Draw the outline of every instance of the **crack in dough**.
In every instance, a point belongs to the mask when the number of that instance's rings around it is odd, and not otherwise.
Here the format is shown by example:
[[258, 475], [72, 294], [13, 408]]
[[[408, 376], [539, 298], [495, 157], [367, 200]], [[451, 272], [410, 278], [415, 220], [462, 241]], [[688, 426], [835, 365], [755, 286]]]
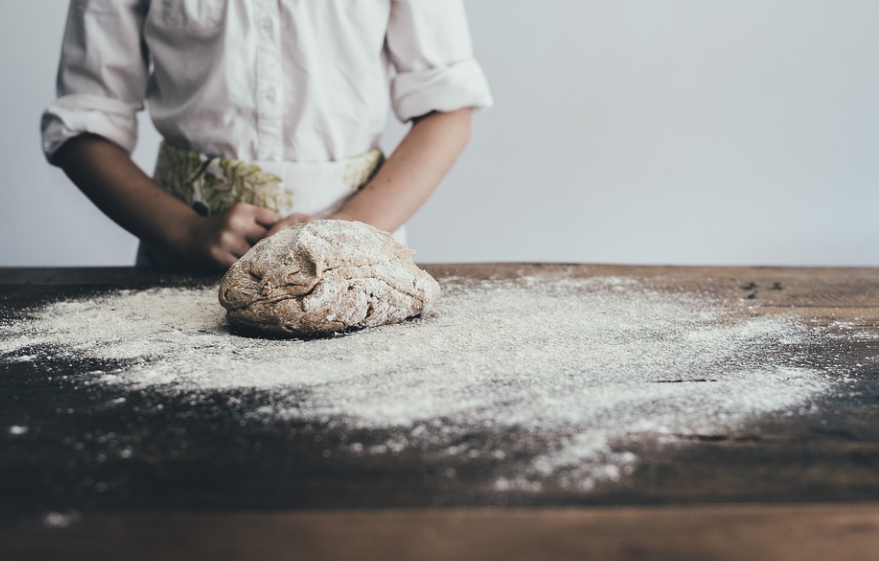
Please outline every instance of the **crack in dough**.
[[363, 223], [337, 220], [322, 220], [295, 225], [259, 242], [228, 270], [220, 284], [219, 299], [231, 325], [251, 331], [286, 336], [311, 335], [399, 322], [422, 314], [439, 295], [439, 285], [429, 274], [416, 266], [412, 259], [414, 251], [396, 241], [388, 234]]

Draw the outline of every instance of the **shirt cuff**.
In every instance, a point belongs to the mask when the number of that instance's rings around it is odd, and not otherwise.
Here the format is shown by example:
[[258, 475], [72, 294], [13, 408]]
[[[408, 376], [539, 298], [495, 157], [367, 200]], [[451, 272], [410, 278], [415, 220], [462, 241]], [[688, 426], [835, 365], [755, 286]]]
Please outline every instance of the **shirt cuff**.
[[44, 152], [49, 162], [53, 163], [53, 155], [67, 140], [83, 134], [93, 134], [98, 135], [116, 144], [130, 153], [134, 150], [137, 138], [137, 125], [136, 112], [141, 108], [133, 108], [117, 100], [89, 94], [78, 94], [61, 97], [46, 109], [41, 120], [42, 142]]
[[475, 108], [489, 108], [493, 102], [489, 87], [481, 67], [476, 60], [470, 59], [445, 67], [399, 73], [394, 78], [392, 84], [393, 109], [400, 120], [405, 122], [433, 111], [449, 112], [468, 107]]

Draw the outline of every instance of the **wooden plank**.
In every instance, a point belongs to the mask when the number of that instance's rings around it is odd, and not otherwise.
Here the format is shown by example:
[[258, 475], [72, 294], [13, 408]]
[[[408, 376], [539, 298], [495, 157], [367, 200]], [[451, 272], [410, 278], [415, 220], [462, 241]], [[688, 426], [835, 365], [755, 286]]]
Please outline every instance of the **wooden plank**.
[[[841, 559], [848, 561], [875, 561], [879, 556], [879, 504], [861, 505], [744, 505], [646, 508], [559, 509], [483, 509], [201, 513], [190, 512], [87, 515], [63, 528], [29, 525], [0, 531], [0, 558], [20, 561], [58, 559], [98, 561], [106, 559], [185, 561], [200, 559], [219, 561], [253, 559], [389, 561], [394, 559], [507, 561], [560, 560], [683, 560], [719, 561], [748, 560], [799, 561]], [[58, 516], [47, 520], [58, 524]]]
[[[385, 457], [322, 456], [325, 449], [342, 450], [345, 439], [381, 443], [389, 435], [283, 421], [239, 425], [241, 409], [259, 405], [259, 396], [233, 391], [239, 405], [230, 405], [228, 392], [218, 392], [194, 406], [185, 397], [79, 384], [88, 371], [113, 369], [111, 364], [79, 363], [68, 357], [51, 357], [41, 362], [0, 362], [0, 514], [26, 520], [48, 511], [114, 512], [121, 510], [174, 512], [202, 509], [237, 511], [301, 508], [356, 508], [452, 506], [517, 506], [699, 504], [714, 502], [879, 501], [879, 269], [818, 269], [509, 264], [466, 265], [431, 265], [426, 268], [441, 279], [492, 279], [514, 281], [522, 276], [574, 277], [611, 276], [634, 278], [646, 288], [711, 298], [744, 315], [795, 315], [835, 336], [802, 351], [805, 364], [838, 368], [847, 390], [816, 403], [822, 414], [757, 419], [733, 432], [689, 436], [679, 442], [660, 446], [650, 441], [628, 443], [643, 461], [623, 479], [582, 493], [549, 485], [539, 492], [509, 492], [500, 497], [487, 482], [503, 460], [433, 457], [428, 461], [416, 451]], [[0, 269], [0, 320], [26, 312], [27, 306], [58, 298], [133, 287], [210, 285], [218, 276], [122, 269]], [[467, 437], [475, 443], [489, 440], [501, 448], [519, 435], [475, 432]], [[30, 429], [27, 438], [14, 437], [6, 428], [24, 421]], [[125, 403], [108, 409], [105, 404], [122, 398]], [[136, 451], [126, 458], [119, 455], [127, 446]], [[443, 475], [454, 469], [454, 479]]]

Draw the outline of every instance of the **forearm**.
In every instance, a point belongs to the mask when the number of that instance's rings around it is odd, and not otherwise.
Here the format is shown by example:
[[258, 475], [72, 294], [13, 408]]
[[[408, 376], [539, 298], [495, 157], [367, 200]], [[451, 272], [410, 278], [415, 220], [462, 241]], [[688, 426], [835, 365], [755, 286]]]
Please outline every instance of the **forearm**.
[[365, 222], [386, 231], [394, 231], [407, 222], [428, 199], [463, 151], [470, 137], [472, 110], [468, 108], [450, 113], [431, 113], [416, 122], [370, 183], [355, 195], [340, 212], [331, 217]]
[[208, 218], [201, 217], [186, 204], [173, 196], [155, 183], [138, 168], [124, 150], [100, 137], [84, 136], [69, 140], [56, 154], [56, 161], [80, 189], [106, 214], [123, 227], [149, 244], [175, 256], [182, 265], [193, 267], [225, 268], [231, 265], [267, 234], [268, 230], [281, 219], [275, 211], [245, 203], [237, 203], [219, 213]]
[[70, 140], [61, 147], [55, 156], [55, 161], [87, 197], [109, 217], [132, 234], [157, 247], [168, 248], [176, 247], [184, 236], [183, 230], [186, 223], [197, 216], [192, 209], [156, 184], [134, 163], [126, 152], [111, 142], [97, 136], [85, 135]]

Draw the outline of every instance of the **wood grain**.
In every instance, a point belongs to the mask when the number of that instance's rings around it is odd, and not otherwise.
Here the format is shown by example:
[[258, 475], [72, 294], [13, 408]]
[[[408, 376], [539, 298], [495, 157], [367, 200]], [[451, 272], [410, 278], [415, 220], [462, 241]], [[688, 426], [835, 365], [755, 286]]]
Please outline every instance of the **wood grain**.
[[88, 516], [66, 528], [21, 527], [0, 533], [0, 549], [5, 559], [26, 560], [59, 559], [97, 561], [118, 559], [180, 561], [208, 558], [212, 561], [272, 559], [326, 561], [356, 560], [361, 561], [417, 560], [530, 561], [537, 559], [615, 561], [619, 560], [782, 561], [875, 561], [879, 552], [879, 505], [713, 506], [688, 507], [576, 509], [388, 510], [328, 512], [143, 513]]
[[[0, 357], [0, 559], [116, 559], [252, 558], [329, 559], [457, 558], [466, 559], [879, 559], [879, 269], [808, 268], [658, 267], [558, 264], [426, 265], [443, 282], [545, 275], [549, 278], [627, 277], [658, 291], [696, 295], [716, 301], [743, 316], [791, 315], [829, 335], [800, 351], [803, 366], [819, 368], [843, 382], [845, 390], [816, 402], [816, 413], [764, 417], [719, 434], [682, 435], [677, 442], [640, 441], [627, 444], [642, 459], [633, 474], [585, 493], [547, 486], [539, 492], [496, 493], [487, 482], [502, 460], [422, 457], [411, 451], [392, 457], [326, 458], [320, 453], [349, 439], [382, 442], [388, 436], [288, 421], [242, 425], [239, 412], [258, 402], [258, 396], [238, 390], [234, 407], [221, 391], [194, 407], [183, 397], [80, 384], [85, 373], [115, 365], [53, 357], [29, 364]], [[14, 322], [32, 307], [58, 298], [81, 297], [125, 288], [208, 286], [218, 283], [218, 276], [126, 268], [101, 269], [0, 269], [0, 322]], [[78, 521], [64, 530], [42, 524], [49, 512], [75, 513]], [[468, 436], [475, 443], [489, 438], [496, 447], [520, 435], [476, 433]], [[6, 428], [25, 421], [30, 430], [26, 439], [14, 437]], [[118, 452], [134, 442], [139, 454], [122, 460]], [[123, 397], [126, 405], [107, 409], [103, 404]]]

